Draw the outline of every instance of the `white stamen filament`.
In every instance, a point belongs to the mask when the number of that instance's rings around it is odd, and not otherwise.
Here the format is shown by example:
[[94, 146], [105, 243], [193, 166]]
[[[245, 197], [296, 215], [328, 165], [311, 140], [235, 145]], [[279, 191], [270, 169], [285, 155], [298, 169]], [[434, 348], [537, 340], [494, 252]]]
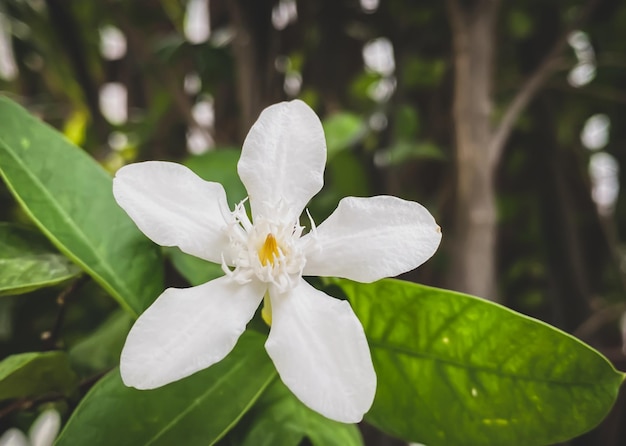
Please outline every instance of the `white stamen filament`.
[[[228, 227], [233, 269], [229, 268], [225, 259], [228, 256], [222, 255], [222, 268], [226, 274], [238, 283], [242, 284], [250, 282], [255, 277], [264, 282], [273, 284], [279, 293], [283, 293], [296, 285], [306, 263], [304, 248], [314, 241], [314, 237], [308, 239], [306, 243], [302, 243], [300, 238], [304, 229], [296, 220], [292, 220], [289, 216], [294, 214], [281, 202], [276, 206], [272, 218], [257, 216], [254, 223], [250, 221], [244, 205], [247, 199], [236, 205], [232, 213], [231, 223]], [[309, 214], [313, 233], [316, 225]]]

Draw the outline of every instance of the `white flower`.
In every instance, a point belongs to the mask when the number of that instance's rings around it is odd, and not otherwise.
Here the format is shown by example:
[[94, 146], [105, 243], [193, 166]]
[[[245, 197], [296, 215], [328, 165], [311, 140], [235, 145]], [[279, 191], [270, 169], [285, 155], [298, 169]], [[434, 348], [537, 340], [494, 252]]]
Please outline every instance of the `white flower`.
[[16, 428], [9, 428], [0, 438], [0, 446], [51, 446], [57, 435], [61, 424], [61, 418], [59, 413], [53, 409], [48, 409], [41, 413], [30, 428], [28, 437], [20, 430]]
[[143, 162], [121, 168], [114, 179], [113, 192], [118, 203], [149, 238], [161, 246], [176, 246], [186, 253], [223, 265], [225, 276], [199, 286], [185, 289], [167, 289], [137, 320], [129, 334], [121, 356], [121, 375], [125, 385], [148, 390], [184, 378], [223, 359], [232, 349], [265, 296], [263, 316], [272, 325], [265, 347], [283, 381], [305, 405], [329, 418], [344, 422], [358, 422], [372, 404], [376, 388], [376, 378], [363, 328], [347, 302], [335, 299], [309, 285], [301, 276], [337, 276], [363, 282], [371, 282], [412, 270], [431, 257], [440, 243], [441, 231], [428, 211], [419, 204], [388, 196], [365, 198], [345, 197], [331, 216], [317, 228], [311, 219], [312, 229], [305, 236], [298, 220], [309, 200], [322, 188], [326, 149], [322, 125], [313, 111], [301, 101], [276, 104], [264, 110], [245, 140], [237, 170], [247, 190], [252, 217], [250, 222], [243, 201], [230, 212], [222, 185], [205, 181], [181, 165], [163, 162]]

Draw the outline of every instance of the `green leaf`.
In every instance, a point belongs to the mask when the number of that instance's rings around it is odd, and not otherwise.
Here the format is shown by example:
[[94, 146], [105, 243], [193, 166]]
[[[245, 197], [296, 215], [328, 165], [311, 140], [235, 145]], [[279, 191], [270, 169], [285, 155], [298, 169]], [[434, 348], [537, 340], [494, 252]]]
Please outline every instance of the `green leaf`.
[[304, 438], [308, 438], [312, 446], [359, 446], [363, 444], [360, 433], [356, 425], [339, 423], [328, 419], [308, 408], [296, 398], [280, 379], [276, 379], [267, 389], [229, 437], [225, 443], [240, 446], [298, 446]]
[[73, 264], [65, 257], [55, 252], [46, 239], [37, 232], [26, 227], [0, 222], [0, 295], [14, 295], [26, 293], [43, 287], [55, 285], [79, 275], [81, 270]]
[[173, 265], [178, 272], [193, 286], [199, 285], [224, 275], [221, 265], [210, 262], [184, 253], [177, 248], [167, 248], [166, 252], [171, 260]]
[[201, 155], [191, 156], [184, 161], [184, 164], [192, 170], [199, 176], [204, 179], [222, 184], [227, 194], [228, 202], [231, 208], [242, 200], [247, 196], [246, 190], [238, 176], [237, 169], [237, 165], [241, 152], [237, 149], [224, 148], [207, 152]]
[[70, 360], [73, 368], [84, 375], [101, 372], [114, 367], [119, 363], [120, 354], [126, 338], [132, 324], [132, 317], [128, 313], [118, 310], [112, 314], [93, 332], [71, 348], [69, 352]]
[[384, 280], [371, 284], [360, 284], [333, 278], [330, 282], [340, 286], [364, 326], [378, 378], [378, 386], [374, 405], [366, 417], [367, 421], [395, 436], [430, 445], [540, 445], [561, 442], [590, 430], [606, 416], [615, 400], [624, 375], [616, 371], [606, 358], [582, 342], [546, 324], [492, 303], [471, 296], [396, 280]]
[[506, 29], [516, 40], [521, 40], [528, 37], [533, 31], [534, 25], [533, 20], [529, 14], [521, 9], [511, 9], [506, 17], [507, 24]]
[[158, 248], [141, 234], [134, 224], [113, 200], [111, 176], [86, 153], [73, 145], [58, 132], [30, 115], [21, 107], [5, 98], [0, 99], [0, 174], [19, 203], [45, 235], [66, 255], [88, 273], [131, 313], [137, 315], [150, 304], [162, 289], [162, 269]]
[[339, 112], [331, 115], [323, 121], [323, 127], [327, 143], [327, 151], [329, 161], [337, 153], [350, 147], [364, 135], [366, 127], [361, 117], [355, 114], [347, 112]]
[[[367, 170], [352, 151], [344, 151], [339, 153], [328, 163], [325, 176], [326, 178], [326, 185], [319, 194], [315, 196], [310, 204], [309, 208], [318, 223], [322, 222], [336, 209], [337, 205], [341, 199], [347, 196], [367, 196], [371, 195]], [[305, 219], [304, 224], [309, 223]]]
[[42, 395], [49, 392], [60, 392], [67, 395], [77, 384], [76, 374], [70, 369], [67, 354], [60, 351], [40, 352], [16, 354], [8, 357], [0, 362], [0, 400], [36, 396]]
[[140, 390], [124, 387], [117, 368], [96, 384], [80, 403], [57, 440], [56, 446], [90, 445], [95, 446], [183, 445], [188, 446], [213, 444], [225, 435], [247, 411], [276, 376], [276, 372], [263, 347], [265, 336], [246, 331], [241, 337], [236, 347], [226, 359], [185, 379], [154, 390]]
[[400, 141], [412, 141], [418, 138], [420, 127], [420, 118], [417, 109], [409, 105], [404, 104], [398, 106], [395, 112], [395, 117], [393, 125], [394, 129], [393, 133], [395, 138]]
[[393, 145], [377, 153], [377, 162], [384, 166], [394, 166], [403, 165], [409, 161], [418, 159], [427, 160], [446, 161], [446, 156], [440, 147], [432, 143], [426, 141], [422, 142], [400, 141]]
[[447, 66], [445, 60], [436, 58], [434, 59], [426, 59], [416, 56], [410, 56], [404, 61], [403, 68], [402, 78], [408, 88], [433, 88], [441, 83], [445, 75]]

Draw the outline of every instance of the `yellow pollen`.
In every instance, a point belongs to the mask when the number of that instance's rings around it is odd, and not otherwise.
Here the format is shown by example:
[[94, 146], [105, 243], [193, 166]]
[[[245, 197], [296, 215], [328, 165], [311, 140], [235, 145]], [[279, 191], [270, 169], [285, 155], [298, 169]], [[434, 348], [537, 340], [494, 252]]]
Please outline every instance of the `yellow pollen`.
[[273, 234], [269, 233], [263, 245], [260, 249], [258, 254], [261, 263], [264, 267], [269, 264], [273, 265], [275, 259], [279, 254], [279, 249], [278, 244]]

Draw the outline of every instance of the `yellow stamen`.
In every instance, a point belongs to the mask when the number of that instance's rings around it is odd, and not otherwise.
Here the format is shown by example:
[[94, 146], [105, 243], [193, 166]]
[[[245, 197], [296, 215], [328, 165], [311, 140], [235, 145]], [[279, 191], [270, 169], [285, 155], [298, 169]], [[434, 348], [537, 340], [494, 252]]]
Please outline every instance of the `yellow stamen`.
[[260, 262], [263, 266], [267, 266], [269, 264], [273, 265], [275, 259], [279, 254], [279, 249], [278, 244], [273, 234], [269, 233], [267, 236], [265, 241], [258, 253]]

